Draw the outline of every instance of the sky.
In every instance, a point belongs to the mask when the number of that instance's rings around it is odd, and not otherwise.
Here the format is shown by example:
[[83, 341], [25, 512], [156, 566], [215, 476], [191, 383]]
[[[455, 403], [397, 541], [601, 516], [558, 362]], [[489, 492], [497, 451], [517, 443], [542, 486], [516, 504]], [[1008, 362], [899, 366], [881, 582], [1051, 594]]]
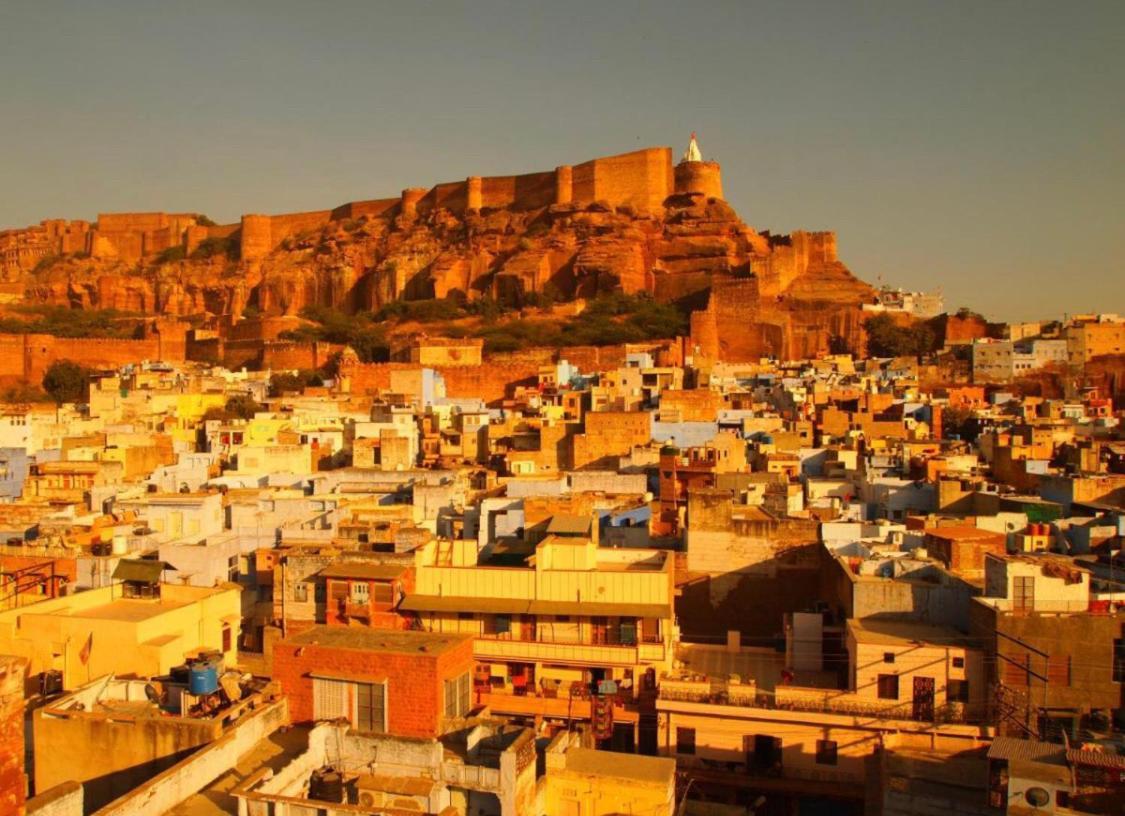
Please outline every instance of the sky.
[[677, 2], [331, 2], [9, 2], [0, 3], [0, 229], [57, 217], [94, 219], [99, 211], [200, 211], [225, 224], [245, 213], [314, 210], [474, 175], [501, 175], [542, 170], [647, 146], [672, 145], [678, 156], [695, 130], [705, 157], [722, 163], [725, 195], [746, 223], [761, 231], [836, 230], [840, 257], [860, 278], [910, 289], [942, 289], [950, 310], [966, 305], [1002, 321], [1047, 318], [1091, 310], [1125, 313], [1125, 1], [1011, 2]]

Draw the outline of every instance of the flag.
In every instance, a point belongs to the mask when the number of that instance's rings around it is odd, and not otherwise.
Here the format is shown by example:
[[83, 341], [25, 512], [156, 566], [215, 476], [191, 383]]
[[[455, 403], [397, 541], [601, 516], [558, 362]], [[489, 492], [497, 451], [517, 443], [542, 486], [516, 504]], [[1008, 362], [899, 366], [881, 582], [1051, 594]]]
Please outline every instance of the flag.
[[93, 632], [91, 632], [86, 642], [79, 652], [79, 657], [82, 664], [84, 665], [88, 664], [92, 649]]

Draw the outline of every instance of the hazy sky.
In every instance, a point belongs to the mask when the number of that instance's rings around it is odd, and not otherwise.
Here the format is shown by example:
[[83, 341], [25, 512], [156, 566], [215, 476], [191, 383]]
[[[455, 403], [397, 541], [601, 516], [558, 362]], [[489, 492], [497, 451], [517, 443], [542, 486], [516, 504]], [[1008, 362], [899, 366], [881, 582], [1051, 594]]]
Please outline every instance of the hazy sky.
[[970, 305], [1000, 319], [1022, 319], [1091, 309], [1125, 312], [1125, 1], [1106, 2], [763, 3], [647, 2], [298, 2], [226, 3], [0, 2], [0, 226], [23, 226], [47, 217], [94, 218], [99, 211], [148, 210], [201, 211], [224, 223], [244, 213], [318, 209], [466, 176], [533, 171], [651, 145], [671, 144], [679, 155], [689, 132], [697, 129], [705, 156], [722, 162], [726, 195], [746, 222], [761, 230], [834, 229], [842, 259], [862, 278], [912, 288], [943, 287], [949, 307]]

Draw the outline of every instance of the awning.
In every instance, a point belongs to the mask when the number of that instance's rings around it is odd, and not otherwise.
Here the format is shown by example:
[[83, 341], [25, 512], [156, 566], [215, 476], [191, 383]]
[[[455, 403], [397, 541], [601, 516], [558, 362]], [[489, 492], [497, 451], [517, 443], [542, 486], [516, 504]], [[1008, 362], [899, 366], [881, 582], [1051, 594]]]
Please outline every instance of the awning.
[[672, 616], [672, 604], [654, 604], [615, 603], [566, 601], [533, 601], [530, 605], [529, 613], [539, 615], [562, 615], [588, 617], [594, 616], [608, 617], [664, 618]]
[[158, 583], [165, 569], [176, 570], [169, 564], [161, 560], [138, 559], [122, 559], [117, 565], [112, 576], [113, 580], [149, 583]]

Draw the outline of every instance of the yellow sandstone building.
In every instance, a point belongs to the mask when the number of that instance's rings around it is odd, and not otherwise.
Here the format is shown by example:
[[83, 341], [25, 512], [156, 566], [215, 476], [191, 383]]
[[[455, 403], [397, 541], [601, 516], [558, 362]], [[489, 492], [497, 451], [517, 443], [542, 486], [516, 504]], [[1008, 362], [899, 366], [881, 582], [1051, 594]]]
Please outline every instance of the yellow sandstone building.
[[[0, 654], [18, 655], [29, 659], [28, 680], [37, 686], [42, 672], [61, 672], [62, 687], [69, 690], [105, 674], [147, 677], [164, 675], [187, 658], [204, 651], [221, 651], [228, 666], [237, 660], [237, 640], [240, 618], [240, 589], [235, 585], [206, 588], [161, 583], [151, 580], [148, 563], [163, 568], [162, 562], [123, 561], [129, 568], [114, 575], [126, 579], [119, 583], [0, 612]], [[136, 563], [143, 566], [130, 573]], [[148, 591], [139, 591], [137, 587], [149, 587]]]

